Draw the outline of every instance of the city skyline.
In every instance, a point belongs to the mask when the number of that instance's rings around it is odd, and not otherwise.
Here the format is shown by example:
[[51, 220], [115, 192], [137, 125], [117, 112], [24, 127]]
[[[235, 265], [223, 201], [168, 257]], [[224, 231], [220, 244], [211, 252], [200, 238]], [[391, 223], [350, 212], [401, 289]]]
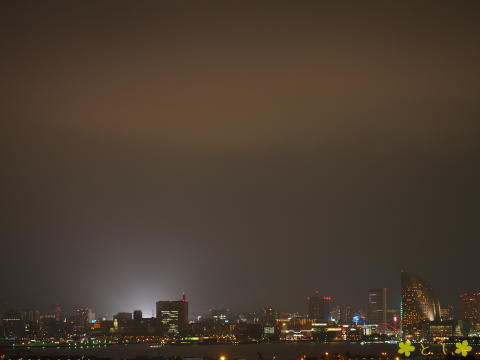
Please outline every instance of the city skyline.
[[226, 308], [211, 308], [208, 315], [197, 316], [189, 312], [190, 303], [184, 292], [178, 300], [157, 300], [155, 314], [144, 316], [141, 310], [119, 312], [110, 317], [98, 315], [89, 307], [77, 307], [67, 312], [58, 303], [51, 312], [9, 309], [0, 315], [0, 345], [41, 346], [56, 344], [69, 347], [87, 344], [155, 343], [170, 344], [233, 344], [283, 341], [288, 342], [306, 341], [316, 343], [345, 342], [365, 344], [365, 342], [397, 343], [402, 347], [400, 340], [433, 343], [462, 340], [462, 344], [466, 341], [480, 342], [480, 293], [463, 293], [459, 295], [459, 309], [456, 314], [452, 305], [441, 306], [435, 290], [430, 283], [418, 274], [402, 271], [400, 275], [401, 291], [401, 306], [398, 310], [387, 307], [387, 288], [368, 289], [368, 306], [366, 314], [363, 310], [352, 311], [352, 306], [336, 302], [333, 297], [322, 294], [317, 290], [306, 298], [307, 312], [286, 312], [267, 305], [260, 311], [239, 313]]
[[[365, 290], [365, 299], [363, 303], [346, 302], [338, 299], [332, 294], [327, 294], [318, 290], [312, 291], [303, 307], [294, 309], [286, 309], [278, 308], [272, 301], [257, 308], [245, 309], [232, 309], [233, 313], [259, 313], [263, 311], [265, 306], [274, 308], [278, 313], [295, 313], [325, 321], [330, 321], [334, 310], [339, 312], [335, 320], [339, 320], [343, 317], [342, 312], [345, 306], [349, 308], [350, 317], [358, 312], [366, 316], [367, 322], [376, 324], [387, 322], [394, 314], [401, 321], [403, 306], [405, 306], [405, 300], [401, 301], [405, 295], [406, 283], [419, 281], [419, 286], [423, 289], [427, 288], [431, 291], [431, 285], [420, 276], [403, 270], [400, 273], [400, 290], [401, 295], [397, 301], [391, 301], [390, 289], [385, 288]], [[472, 291], [459, 294], [455, 302], [439, 302], [439, 298], [433, 295], [432, 300], [436, 305], [430, 310], [425, 307], [423, 318], [432, 321], [440, 318], [441, 310], [451, 307], [458, 316], [470, 304], [465, 300], [469, 299], [473, 307], [470, 311], [476, 311], [476, 299], [480, 292]], [[180, 300], [175, 300], [175, 297], [169, 299], [163, 298], [153, 299], [151, 309], [135, 307], [130, 307], [106, 312], [102, 311], [96, 312], [99, 318], [103, 317], [112, 318], [118, 313], [133, 314], [137, 311], [143, 314], [143, 318], [158, 317], [159, 311], [159, 303], [175, 303], [188, 302], [184, 291]], [[32, 311], [42, 310], [42, 313], [59, 312], [61, 308], [67, 313], [78, 308], [93, 309], [92, 304], [78, 304], [64, 306], [60, 303], [56, 303], [50, 307], [39, 308], [33, 303], [27, 306], [16, 304], [2, 303], [0, 311], [9, 311], [13, 310]], [[207, 309], [191, 311], [186, 310], [189, 318], [194, 320], [198, 316], [204, 316], [214, 309], [226, 309], [231, 307], [227, 304], [211, 306]], [[468, 317], [480, 320], [480, 315], [472, 313]], [[415, 294], [418, 289], [412, 288]]]

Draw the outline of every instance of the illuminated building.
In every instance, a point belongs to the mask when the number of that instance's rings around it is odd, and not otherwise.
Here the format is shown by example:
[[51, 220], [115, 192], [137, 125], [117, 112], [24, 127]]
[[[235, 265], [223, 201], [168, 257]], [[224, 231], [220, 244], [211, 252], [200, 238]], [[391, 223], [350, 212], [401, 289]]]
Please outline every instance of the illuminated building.
[[475, 324], [480, 323], [480, 292], [475, 293], [465, 293], [460, 295], [460, 315], [461, 319], [470, 322], [471, 324]]
[[429, 321], [440, 321], [440, 305], [430, 284], [420, 277], [414, 274], [401, 271], [401, 278], [402, 291], [401, 296], [401, 316], [402, 330], [406, 336], [412, 336], [416, 338], [421, 336], [422, 323]]
[[455, 323], [452, 321], [435, 321], [429, 322], [424, 323], [423, 328], [423, 334], [425, 339], [432, 341], [446, 341], [451, 337], [455, 335]]
[[229, 311], [228, 309], [210, 309], [211, 316], [214, 322], [219, 323], [228, 323], [229, 320], [227, 318]]
[[6, 338], [18, 338], [23, 336], [25, 332], [25, 323], [21, 318], [21, 314], [18, 310], [10, 309], [2, 315], [1, 322], [2, 326], [1, 328], [2, 332], [0, 335]]
[[324, 321], [330, 320], [330, 309], [332, 301], [332, 298], [327, 296], [320, 296], [319, 291], [315, 291], [314, 295], [307, 298], [308, 304], [308, 312], [309, 318]]
[[89, 324], [95, 319], [95, 315], [91, 309], [87, 308], [74, 308], [73, 311], [73, 315], [69, 317], [69, 322], [73, 327], [72, 331], [79, 333], [85, 333], [89, 328]]
[[442, 321], [446, 320], [449, 321], [454, 320], [453, 307], [452, 305], [448, 305], [447, 307], [443, 308], [441, 308], [441, 317]]
[[264, 314], [263, 318], [264, 326], [272, 327], [275, 326], [276, 321], [277, 317], [277, 313], [275, 311], [272, 307], [268, 307], [264, 309]]
[[338, 305], [333, 305], [330, 310], [329, 315], [329, 320], [333, 321], [334, 322], [339, 322], [340, 318], [340, 306]]
[[362, 335], [369, 336], [376, 334], [378, 331], [379, 326], [376, 324], [364, 324], [358, 327], [361, 329]]
[[183, 335], [186, 333], [188, 325], [188, 302], [184, 294], [181, 300], [175, 301], [156, 301], [156, 317], [160, 320], [162, 328], [163, 334], [169, 336], [174, 336]]
[[266, 307], [268, 308], [263, 309], [263, 334], [266, 338], [271, 339], [276, 339], [278, 334], [278, 327], [275, 326], [277, 321], [277, 314], [275, 310], [271, 307]]
[[387, 288], [381, 288], [379, 289], [375, 289], [369, 290], [368, 295], [368, 303], [367, 320], [369, 324], [382, 324], [387, 322]]
[[[280, 332], [280, 340], [306, 340], [311, 338], [313, 326], [316, 324], [314, 319], [302, 317], [292, 317], [288, 314], [280, 315], [277, 319], [277, 327]], [[326, 326], [326, 323], [321, 324]]]
[[279, 328], [276, 326], [277, 314], [275, 310], [271, 307], [266, 307], [263, 311], [263, 325], [264, 337], [265, 337], [271, 340], [278, 339], [279, 332]]
[[74, 316], [77, 322], [80, 324], [90, 323], [91, 321], [95, 319], [95, 314], [91, 309], [87, 308], [74, 308], [73, 311]]
[[350, 306], [345, 305], [341, 305], [340, 308], [340, 316], [339, 321], [340, 319], [340, 324], [351, 324], [352, 322], [352, 310]]
[[312, 326], [312, 333], [311, 333], [313, 340], [324, 343], [340, 341], [359, 341], [362, 335], [361, 328], [355, 326], [347, 325], [338, 325], [330, 326], [325, 323], [313, 323]]

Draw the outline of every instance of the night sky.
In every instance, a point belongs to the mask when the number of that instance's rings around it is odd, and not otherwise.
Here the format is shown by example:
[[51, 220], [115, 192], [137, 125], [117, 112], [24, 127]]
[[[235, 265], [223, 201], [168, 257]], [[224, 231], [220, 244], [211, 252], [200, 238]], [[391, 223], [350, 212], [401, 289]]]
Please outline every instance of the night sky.
[[315, 288], [343, 303], [365, 308], [368, 288], [389, 287], [393, 305], [399, 306], [400, 269], [419, 273], [436, 287], [441, 303], [455, 303], [459, 292], [480, 289], [478, 263], [480, 248], [480, 5], [478, 1], [364, 2], [276, 2], [130, 1], [1, 1], [0, 6], [0, 157], [2, 165], [0, 195], [0, 306], [51, 308], [58, 301], [66, 310], [75, 305], [91, 307], [99, 314], [142, 309], [149, 316], [156, 300], [178, 299], [184, 290], [190, 300], [191, 313], [202, 313], [215, 306], [239, 311], [256, 310], [270, 304], [280, 311], [306, 311], [306, 298]]

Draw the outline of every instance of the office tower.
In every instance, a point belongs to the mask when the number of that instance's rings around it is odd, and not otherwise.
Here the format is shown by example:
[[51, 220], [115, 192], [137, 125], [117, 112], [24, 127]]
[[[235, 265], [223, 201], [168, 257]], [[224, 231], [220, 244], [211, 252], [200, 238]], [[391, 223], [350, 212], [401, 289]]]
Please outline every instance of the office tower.
[[350, 306], [345, 305], [341, 305], [340, 308], [340, 323], [343, 324], [351, 324], [352, 322], [352, 310]]
[[473, 324], [476, 323], [480, 323], [480, 292], [475, 293], [465, 293], [460, 295], [460, 318], [463, 320], [468, 321]]
[[332, 300], [332, 298], [327, 296], [320, 296], [319, 291], [315, 291], [315, 293], [307, 298], [308, 304], [308, 314], [311, 319], [315, 319], [321, 321], [326, 321], [330, 319], [330, 311]]
[[135, 310], [133, 313], [133, 320], [137, 321], [141, 321], [143, 317], [143, 314], [141, 310]]
[[161, 321], [162, 330], [164, 335], [173, 336], [181, 336], [185, 335], [187, 330], [188, 324], [188, 302], [186, 299], [185, 294], [183, 294], [182, 299], [175, 301], [156, 301], [156, 317]]
[[422, 322], [431, 321], [440, 321], [440, 305], [430, 284], [419, 276], [412, 273], [401, 271], [401, 311], [400, 313], [403, 332], [407, 335], [415, 335], [420, 330]]
[[369, 324], [382, 324], [387, 322], [387, 288], [381, 288], [379, 289], [373, 289], [369, 290], [368, 295], [368, 301], [367, 320]]

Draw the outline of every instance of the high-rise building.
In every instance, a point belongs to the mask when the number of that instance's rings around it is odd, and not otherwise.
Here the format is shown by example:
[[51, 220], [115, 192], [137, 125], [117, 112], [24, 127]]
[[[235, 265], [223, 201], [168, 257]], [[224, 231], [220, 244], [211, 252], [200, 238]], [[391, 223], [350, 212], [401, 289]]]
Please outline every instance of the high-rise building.
[[369, 290], [368, 295], [368, 303], [367, 320], [369, 324], [382, 324], [387, 322], [387, 288], [381, 288], [379, 289], [373, 289]]
[[156, 301], [156, 317], [160, 320], [162, 328], [163, 334], [167, 336], [179, 336], [185, 335], [187, 330], [188, 324], [188, 302], [186, 299], [185, 294], [183, 294], [182, 299], [175, 301]]
[[143, 314], [141, 310], [135, 310], [133, 313], [133, 320], [136, 321], [141, 321], [143, 317]]
[[90, 323], [91, 323], [91, 321], [95, 319], [95, 314], [91, 309], [87, 308], [74, 308], [73, 311], [73, 318], [72, 320], [78, 325], [84, 325]]
[[460, 295], [460, 316], [462, 320], [468, 321], [471, 323], [480, 323], [480, 292], [475, 293], [465, 293]]
[[330, 320], [338, 323], [340, 320], [340, 305], [335, 304], [330, 307], [330, 316], [329, 318]]
[[419, 276], [412, 273], [401, 271], [401, 286], [402, 290], [401, 299], [401, 309], [400, 314], [401, 318], [402, 330], [406, 335], [416, 336], [420, 330], [422, 323], [430, 321], [440, 321], [440, 305], [430, 284]]
[[332, 302], [332, 298], [328, 296], [320, 296], [319, 291], [315, 291], [315, 293], [307, 298], [308, 304], [308, 314], [311, 319], [315, 319], [321, 321], [325, 321], [330, 320], [330, 310]]
[[341, 324], [351, 324], [352, 322], [352, 310], [350, 306], [345, 305], [341, 305], [340, 308], [340, 319], [339, 319]]
[[277, 314], [275, 310], [271, 307], [266, 307], [263, 312], [263, 322], [265, 326], [275, 326], [277, 317]]

